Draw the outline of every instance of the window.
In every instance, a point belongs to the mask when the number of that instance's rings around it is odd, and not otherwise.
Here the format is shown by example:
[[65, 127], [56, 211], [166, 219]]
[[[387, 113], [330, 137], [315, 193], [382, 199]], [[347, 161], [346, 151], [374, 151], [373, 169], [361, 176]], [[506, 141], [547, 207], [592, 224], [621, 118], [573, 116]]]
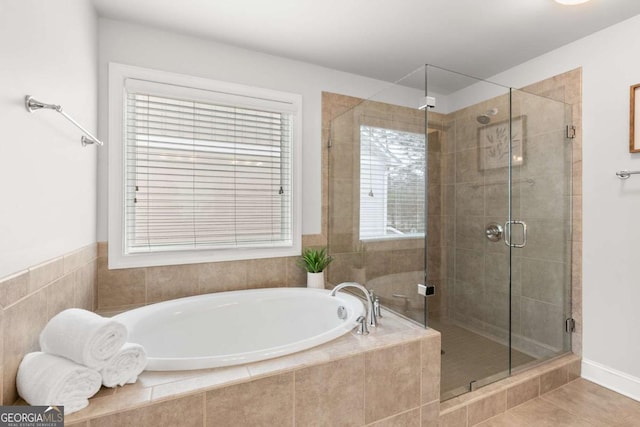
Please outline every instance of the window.
[[[110, 138], [110, 149], [119, 148], [114, 162], [121, 165], [121, 171], [111, 171], [120, 176], [117, 185], [122, 194], [110, 198], [110, 268], [294, 255], [299, 254], [300, 240], [297, 170], [296, 162], [300, 100], [298, 96], [147, 70], [140, 76], [136, 68], [114, 65], [110, 71], [117, 75], [121, 90], [114, 94], [112, 110], [121, 118], [121, 127], [113, 126], [120, 138]], [[117, 243], [115, 261], [111, 264], [112, 236]], [[112, 234], [111, 216], [117, 216], [121, 215]]]
[[360, 129], [360, 240], [368, 240], [424, 236], [425, 216], [425, 136], [420, 134], [362, 125]]

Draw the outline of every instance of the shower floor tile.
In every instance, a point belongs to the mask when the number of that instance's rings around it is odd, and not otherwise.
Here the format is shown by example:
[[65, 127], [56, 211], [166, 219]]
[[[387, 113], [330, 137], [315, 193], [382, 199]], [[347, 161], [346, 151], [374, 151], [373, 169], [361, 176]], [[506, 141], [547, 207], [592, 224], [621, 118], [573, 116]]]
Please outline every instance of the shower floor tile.
[[[504, 378], [508, 375], [509, 353], [508, 347], [490, 339], [456, 325], [430, 318], [428, 326], [441, 332], [442, 345], [441, 388], [441, 400], [443, 401], [469, 391], [470, 383], [475, 380], [479, 386]], [[513, 349], [512, 354], [512, 364], [516, 367], [535, 361], [535, 358]]]

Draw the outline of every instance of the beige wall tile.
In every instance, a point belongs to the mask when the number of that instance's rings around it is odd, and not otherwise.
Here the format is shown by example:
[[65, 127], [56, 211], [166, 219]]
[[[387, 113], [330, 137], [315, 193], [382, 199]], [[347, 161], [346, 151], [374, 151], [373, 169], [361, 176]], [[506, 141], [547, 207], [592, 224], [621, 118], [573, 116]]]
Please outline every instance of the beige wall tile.
[[249, 370], [244, 366], [233, 366], [216, 369], [181, 380], [157, 385], [153, 387], [151, 398], [154, 401], [169, 399], [178, 395], [192, 393], [199, 390], [208, 389], [223, 385], [228, 385], [250, 380]]
[[46, 297], [46, 312], [47, 320], [64, 310], [73, 307], [75, 301], [76, 275], [75, 273], [71, 273], [62, 277], [51, 284], [44, 289]]
[[534, 398], [538, 397], [539, 393], [540, 385], [539, 377], [533, 378], [515, 385], [507, 389], [507, 409], [514, 407]]
[[320, 365], [301, 369], [295, 372], [295, 424], [302, 427], [321, 424], [326, 425], [359, 426], [364, 425], [364, 354]]
[[581, 377], [581, 360], [577, 360], [568, 364], [567, 368], [568, 372], [568, 382], [572, 381]]
[[506, 410], [506, 391], [502, 391], [483, 398], [468, 405], [468, 425], [471, 426], [475, 425], [489, 418], [499, 414]]
[[365, 354], [365, 420], [367, 424], [418, 406], [420, 402], [420, 342], [416, 341], [379, 350], [372, 351]]
[[424, 404], [434, 401], [440, 401], [441, 361], [441, 336], [438, 334], [421, 340], [421, 363], [422, 369], [421, 403]]
[[245, 261], [232, 261], [228, 262], [211, 263], [199, 264], [198, 287], [199, 285], [198, 293], [205, 293], [220, 292], [234, 290], [247, 289], [248, 285], [247, 264]]
[[540, 396], [563, 385], [567, 383], [568, 377], [568, 370], [567, 366], [563, 366], [552, 371], [542, 374], [540, 378]]
[[66, 274], [74, 271], [82, 267], [97, 257], [97, 244], [91, 244], [68, 254], [63, 255], [64, 267], [64, 273]]
[[174, 299], [198, 294], [199, 280], [199, 266], [194, 264], [189, 265], [179, 265], [155, 267], [150, 267], [146, 269], [146, 303], [152, 303]]
[[440, 401], [435, 401], [421, 407], [421, 427], [434, 427], [439, 426], [440, 410]]
[[29, 292], [32, 293], [63, 276], [64, 272], [64, 262], [63, 257], [59, 257], [36, 266], [29, 268], [30, 275]]
[[27, 295], [29, 288], [29, 271], [24, 271], [6, 278], [0, 281], [0, 306], [7, 307]]
[[98, 309], [102, 309], [137, 304], [144, 304], [146, 296], [146, 271], [144, 268], [134, 269], [117, 269], [109, 270], [107, 258], [100, 257], [98, 261]]
[[15, 386], [15, 380], [18, 367], [22, 358], [25, 354], [39, 349], [38, 338], [48, 319], [47, 315], [45, 290], [35, 293], [4, 310], [3, 357], [4, 372], [3, 381], [4, 404], [12, 403], [18, 398]]
[[164, 402], [114, 414], [91, 420], [90, 423], [92, 427], [149, 427], [166, 426], [203, 427], [204, 409], [204, 404], [203, 393], [178, 399], [172, 400]]
[[297, 261], [300, 257], [287, 257], [286, 260], [286, 285], [295, 287], [299, 286], [303, 287], [306, 286], [306, 271], [302, 268], [297, 265]]
[[75, 293], [74, 306], [88, 310], [94, 310], [95, 308], [94, 302], [95, 300], [97, 289], [97, 260], [95, 259], [75, 271], [76, 277], [76, 288]]
[[293, 373], [289, 373], [257, 380], [212, 391], [206, 392], [206, 427], [231, 426], [293, 426], [293, 420], [294, 382]]
[[[440, 417], [438, 427], [467, 427], [467, 406], [466, 406], [450, 411], [443, 413]], [[426, 427], [424, 423], [422, 427]]]
[[421, 408], [416, 408], [416, 409], [385, 419], [381, 421], [370, 424], [367, 426], [374, 427], [421, 427]]
[[257, 287], [280, 287], [285, 285], [286, 281], [286, 260], [283, 258], [270, 258], [266, 259], [247, 260], [247, 285], [252, 288]]

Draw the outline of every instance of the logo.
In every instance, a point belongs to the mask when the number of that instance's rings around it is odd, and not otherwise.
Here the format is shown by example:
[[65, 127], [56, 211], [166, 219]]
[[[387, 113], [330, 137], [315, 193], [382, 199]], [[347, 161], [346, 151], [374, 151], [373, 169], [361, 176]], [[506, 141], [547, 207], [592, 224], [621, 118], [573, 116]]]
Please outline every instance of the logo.
[[64, 406], [0, 406], [0, 427], [64, 427]]

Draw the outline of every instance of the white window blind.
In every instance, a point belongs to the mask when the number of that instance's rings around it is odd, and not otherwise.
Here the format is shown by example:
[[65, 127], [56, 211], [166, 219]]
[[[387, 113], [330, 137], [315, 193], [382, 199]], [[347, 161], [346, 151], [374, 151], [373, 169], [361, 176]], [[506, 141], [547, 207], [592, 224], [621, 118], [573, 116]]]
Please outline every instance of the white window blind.
[[292, 117], [285, 112], [159, 95], [138, 90], [127, 90], [124, 123], [124, 253], [134, 253], [202, 249], [279, 247], [292, 245]]
[[425, 136], [420, 134], [362, 125], [360, 131], [360, 240], [424, 236], [425, 219]]

